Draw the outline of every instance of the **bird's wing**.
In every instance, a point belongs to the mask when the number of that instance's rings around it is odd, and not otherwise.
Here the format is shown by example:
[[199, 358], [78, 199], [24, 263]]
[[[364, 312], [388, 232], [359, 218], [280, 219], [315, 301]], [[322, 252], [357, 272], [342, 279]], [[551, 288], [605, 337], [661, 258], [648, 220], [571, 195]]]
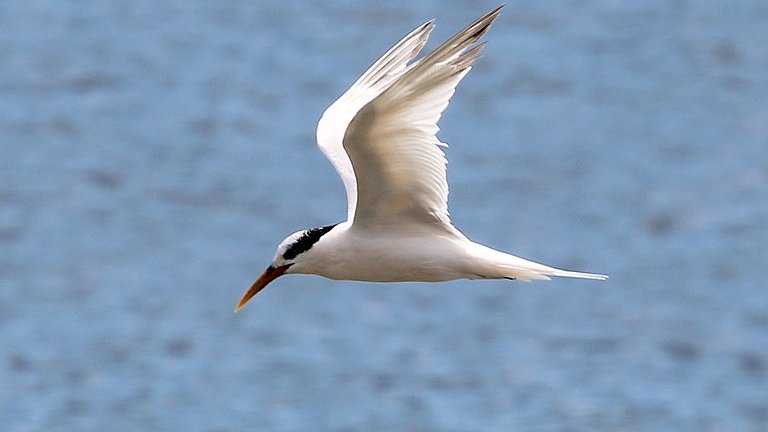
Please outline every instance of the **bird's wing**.
[[419, 53], [426, 43], [430, 33], [434, 27], [432, 20], [415, 29], [395, 45], [380, 58], [337, 100], [323, 113], [317, 128], [317, 140], [319, 148], [331, 162], [339, 174], [345, 187], [348, 201], [348, 221], [353, 219], [357, 202], [357, 185], [352, 164], [342, 142], [349, 124], [361, 108], [378, 96], [398, 78], [405, 73], [407, 63]]
[[399, 230], [412, 226], [419, 228], [429, 225], [451, 228], [447, 205], [448, 187], [446, 176], [446, 160], [440, 146], [446, 146], [435, 137], [439, 129], [437, 123], [461, 79], [469, 72], [484, 44], [477, 43], [500, 12], [501, 6], [465, 28], [427, 56], [408, 66], [404, 72], [382, 92], [361, 108], [355, 115], [344, 134], [343, 143], [356, 176], [357, 202], [352, 227], [371, 229], [383, 229], [396, 224]]

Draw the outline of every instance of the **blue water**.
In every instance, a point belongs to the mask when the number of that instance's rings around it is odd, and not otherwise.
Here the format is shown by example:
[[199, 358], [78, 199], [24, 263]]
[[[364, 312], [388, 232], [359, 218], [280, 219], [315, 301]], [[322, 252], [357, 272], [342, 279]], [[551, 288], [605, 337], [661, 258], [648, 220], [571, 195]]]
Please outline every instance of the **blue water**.
[[451, 212], [456, 225], [475, 240], [553, 265], [610, 274], [609, 282], [562, 280], [532, 283], [460, 281], [442, 284], [369, 284], [296, 276], [279, 279], [236, 316], [231, 311], [242, 292], [270, 261], [277, 243], [291, 231], [341, 221], [347, 209], [342, 185], [313, 142], [318, 116], [370, 63], [410, 29], [434, 16], [439, 21], [428, 49], [497, 4], [484, 1], [364, 2], [60, 1], [11, 0], [0, 3], [0, 424], [2, 431], [78, 430], [237, 431], [768, 431], [768, 4], [764, 1], [513, 1], [489, 33], [485, 56], [460, 87], [442, 121], [441, 139], [450, 143]]

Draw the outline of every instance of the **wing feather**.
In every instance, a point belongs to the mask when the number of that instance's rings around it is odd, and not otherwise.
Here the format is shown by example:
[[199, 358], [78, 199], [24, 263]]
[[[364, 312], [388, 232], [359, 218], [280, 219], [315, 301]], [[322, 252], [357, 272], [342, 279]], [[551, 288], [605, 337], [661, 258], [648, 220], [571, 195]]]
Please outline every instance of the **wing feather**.
[[414, 29], [380, 58], [336, 101], [323, 113], [317, 128], [317, 141], [320, 149], [332, 163], [343, 181], [348, 199], [348, 220], [353, 220], [357, 200], [357, 186], [351, 161], [343, 147], [342, 140], [349, 124], [360, 109], [387, 88], [405, 72], [407, 63], [419, 53], [426, 43], [430, 33], [434, 27], [432, 20]]
[[430, 226], [455, 230], [451, 225], [447, 207], [448, 187], [446, 176], [446, 159], [440, 147], [445, 145], [435, 136], [439, 129], [437, 123], [459, 83], [472, 67], [484, 45], [477, 43], [497, 16], [501, 8], [497, 8], [462, 30], [430, 54], [408, 67], [385, 89], [359, 109], [352, 119], [343, 138], [343, 144], [356, 176], [357, 199], [352, 227], [368, 229], [383, 229], [396, 224], [399, 230], [415, 227], [419, 229]]

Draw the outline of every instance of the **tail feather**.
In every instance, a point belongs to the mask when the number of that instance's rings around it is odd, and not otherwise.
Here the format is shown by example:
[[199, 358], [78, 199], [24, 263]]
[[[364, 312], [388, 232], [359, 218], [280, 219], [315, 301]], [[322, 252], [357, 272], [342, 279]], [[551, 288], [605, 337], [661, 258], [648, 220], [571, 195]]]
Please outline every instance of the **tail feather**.
[[516, 265], [500, 264], [499, 267], [506, 278], [526, 281], [535, 280], [550, 280], [551, 276], [573, 278], [596, 280], [604, 280], [609, 279], [607, 275], [592, 273], [565, 270], [552, 267], [515, 257], [513, 257], [526, 262], [525, 265]]
[[559, 277], [575, 278], [595, 280], [604, 280], [608, 279], [608, 275], [567, 270], [557, 268], [535, 262], [496, 250], [474, 243], [470, 250], [477, 257], [486, 263], [484, 266], [485, 271], [477, 272], [485, 275], [483, 277], [513, 279], [525, 281], [536, 280], [550, 280], [552, 276]]
[[554, 271], [550, 274], [553, 276], [573, 278], [587, 279], [594, 280], [606, 280], [609, 278], [607, 275], [592, 273], [574, 271], [558, 269], [553, 269]]

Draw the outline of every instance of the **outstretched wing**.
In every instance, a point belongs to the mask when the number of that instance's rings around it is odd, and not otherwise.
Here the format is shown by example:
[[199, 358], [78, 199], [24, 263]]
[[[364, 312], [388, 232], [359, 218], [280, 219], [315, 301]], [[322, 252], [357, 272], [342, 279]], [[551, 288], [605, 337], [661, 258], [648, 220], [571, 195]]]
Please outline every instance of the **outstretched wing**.
[[354, 116], [343, 137], [343, 146], [347, 153], [356, 177], [357, 197], [352, 227], [381, 230], [396, 224], [400, 230], [415, 226], [418, 230], [427, 226], [451, 227], [447, 208], [448, 188], [446, 176], [446, 160], [440, 147], [445, 145], [435, 136], [439, 129], [437, 123], [461, 79], [469, 72], [484, 44], [476, 43], [486, 32], [500, 11], [500, 6], [462, 30], [430, 54], [408, 67], [391, 82], [387, 88], [363, 106]]
[[317, 140], [319, 148], [331, 162], [339, 174], [344, 184], [348, 201], [348, 221], [353, 219], [357, 202], [357, 185], [352, 164], [343, 146], [342, 141], [349, 124], [361, 108], [378, 96], [406, 71], [406, 66], [423, 48], [434, 26], [433, 22], [429, 21], [415, 29], [395, 45], [380, 58], [337, 100], [323, 113], [317, 128]]

